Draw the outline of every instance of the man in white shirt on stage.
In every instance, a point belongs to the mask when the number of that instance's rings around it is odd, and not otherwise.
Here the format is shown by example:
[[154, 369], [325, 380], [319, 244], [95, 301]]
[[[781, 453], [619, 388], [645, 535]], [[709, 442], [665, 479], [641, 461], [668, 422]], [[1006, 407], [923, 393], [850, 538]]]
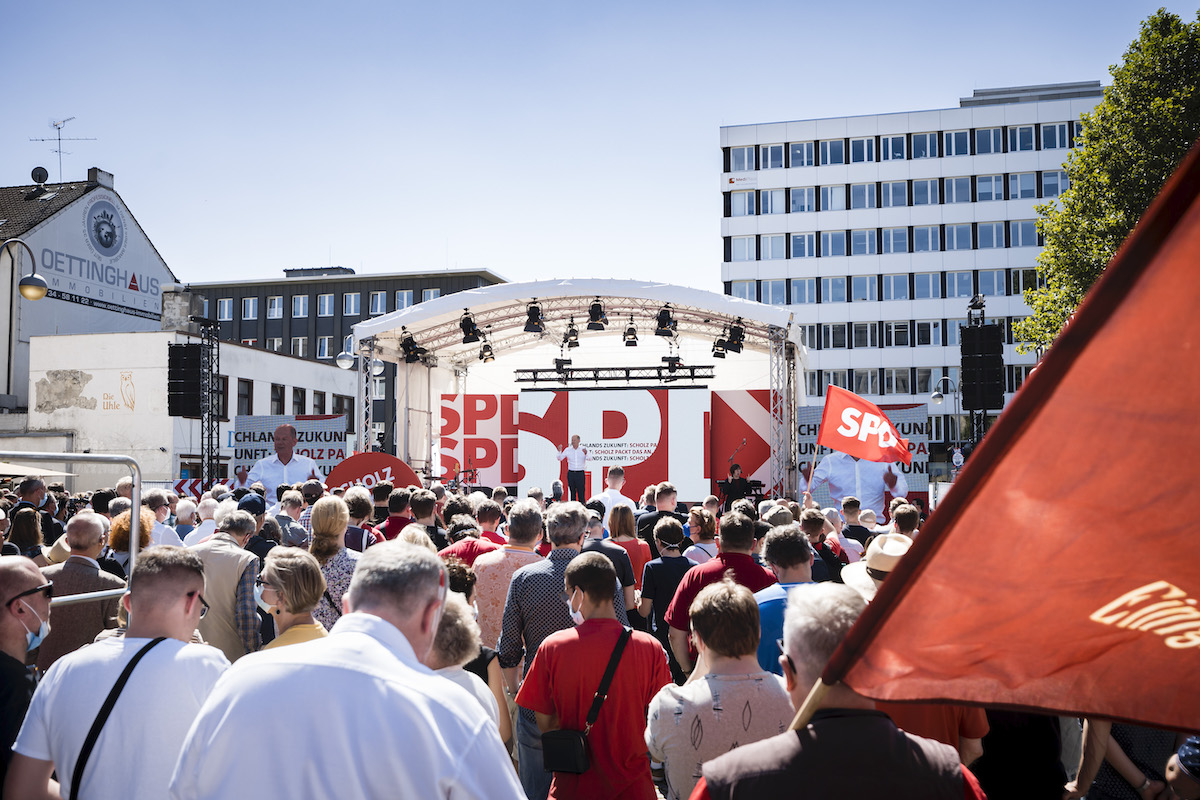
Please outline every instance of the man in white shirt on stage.
[[572, 435], [570, 447], [564, 447], [558, 455], [558, 461], [567, 460], [569, 500], [586, 503], [586, 493], [585, 462], [591, 458], [586, 448], [580, 447], [580, 435]]
[[625, 474], [622, 466], [614, 466], [609, 469], [606, 476], [607, 489], [598, 496], [605, 506], [605, 513], [602, 524], [607, 527], [612, 509], [619, 506], [627, 506], [636, 515], [638, 509], [635, 502], [621, 493], [625, 480]]
[[275, 429], [273, 436], [275, 455], [258, 460], [251, 469], [249, 475], [249, 483], [259, 482], [272, 491], [282, 483], [293, 484], [310, 479], [323, 480], [323, 476], [313, 459], [294, 452], [298, 437], [295, 427], [286, 423]]
[[908, 489], [906, 478], [900, 468], [893, 463], [872, 462], [859, 459], [844, 453], [835, 451], [824, 457], [813, 473], [809, 489], [810, 494], [823, 484], [827, 484], [829, 492], [835, 503], [839, 505], [845, 496], [859, 497], [862, 509], [872, 509], [881, 517], [888, 510], [884, 498], [885, 491], [896, 497], [906, 497]]

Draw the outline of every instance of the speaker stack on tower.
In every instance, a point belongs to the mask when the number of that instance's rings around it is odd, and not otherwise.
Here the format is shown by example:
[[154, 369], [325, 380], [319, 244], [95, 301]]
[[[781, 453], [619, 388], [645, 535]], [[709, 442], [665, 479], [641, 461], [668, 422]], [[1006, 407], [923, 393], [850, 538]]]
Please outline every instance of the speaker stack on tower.
[[1003, 325], [987, 324], [961, 328], [961, 389], [963, 409], [969, 411], [1001, 410], [1004, 406]]
[[202, 382], [202, 344], [197, 344], [169, 345], [168, 360], [168, 415], [174, 417], [201, 417], [205, 401]]

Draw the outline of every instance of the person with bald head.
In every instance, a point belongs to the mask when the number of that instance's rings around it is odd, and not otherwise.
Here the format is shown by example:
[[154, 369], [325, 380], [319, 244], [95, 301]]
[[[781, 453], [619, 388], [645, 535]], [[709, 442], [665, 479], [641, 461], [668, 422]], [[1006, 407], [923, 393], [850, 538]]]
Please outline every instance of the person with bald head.
[[293, 425], [285, 423], [276, 428], [273, 435], [274, 455], [258, 460], [249, 472], [249, 484], [259, 482], [268, 487], [275, 487], [281, 484], [296, 484], [310, 479], [322, 481], [324, 477], [313, 458], [295, 452], [298, 436], [296, 429]]
[[36, 686], [34, 674], [25, 664], [29, 650], [37, 646], [49, 621], [51, 588], [33, 561], [23, 556], [0, 556], [0, 641], [0, 787], [2, 787], [12, 754], [11, 748], [25, 716]]
[[[65, 537], [71, 553], [65, 561], [41, 569], [46, 582], [53, 582], [53, 597], [97, 591], [126, 588], [125, 581], [101, 569], [98, 560], [104, 545], [104, 529], [99, 515], [92, 512], [82, 512], [73, 517], [68, 524]], [[62, 656], [92, 642], [102, 630], [118, 627], [117, 617], [120, 596], [107, 599], [62, 606], [56, 611], [54, 629], [38, 649], [37, 666], [43, 673]]]

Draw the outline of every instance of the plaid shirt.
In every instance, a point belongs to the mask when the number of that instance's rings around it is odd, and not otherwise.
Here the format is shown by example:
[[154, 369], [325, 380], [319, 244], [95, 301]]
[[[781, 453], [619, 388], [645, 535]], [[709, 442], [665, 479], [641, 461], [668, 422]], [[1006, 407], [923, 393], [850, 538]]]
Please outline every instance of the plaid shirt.
[[253, 653], [260, 649], [261, 643], [260, 627], [261, 621], [257, 613], [257, 606], [254, 592], [256, 579], [258, 575], [258, 560], [254, 559], [243, 572], [237, 587], [235, 603], [235, 625], [245, 645], [247, 653]]

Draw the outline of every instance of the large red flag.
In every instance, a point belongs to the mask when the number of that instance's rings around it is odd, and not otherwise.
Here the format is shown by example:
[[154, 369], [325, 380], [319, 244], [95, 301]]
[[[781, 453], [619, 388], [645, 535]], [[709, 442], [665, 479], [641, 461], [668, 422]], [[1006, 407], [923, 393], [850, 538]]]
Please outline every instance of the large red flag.
[[890, 700], [935, 699], [1097, 716], [1175, 729], [1200, 729], [1200, 558], [1196, 557], [1200, 478], [1194, 458], [1200, 451], [1200, 273], [1200, 149], [1197, 145], [1151, 207], [1039, 367], [999, 419], [898, 568], [893, 572], [824, 671], [824, 682], [843, 681], [866, 696]]
[[903, 461], [906, 465], [911, 464], [912, 457], [907, 439], [900, 438], [895, 427], [879, 407], [853, 393], [829, 384], [817, 440], [818, 444], [868, 461], [879, 462]]

